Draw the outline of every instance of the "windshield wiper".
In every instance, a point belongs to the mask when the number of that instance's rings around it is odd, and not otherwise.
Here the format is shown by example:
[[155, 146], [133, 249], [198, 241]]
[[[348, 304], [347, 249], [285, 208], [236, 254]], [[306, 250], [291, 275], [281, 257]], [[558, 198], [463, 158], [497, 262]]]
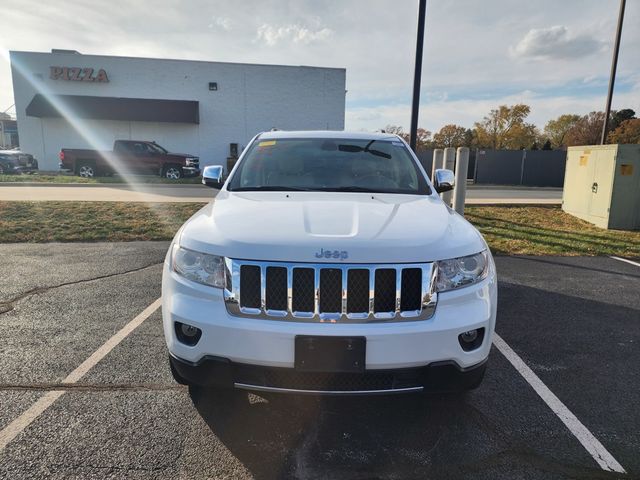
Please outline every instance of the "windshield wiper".
[[389, 159], [393, 157], [389, 154], [376, 149], [371, 149], [370, 146], [377, 140], [372, 140], [364, 147], [356, 145], [342, 144], [338, 145], [338, 150], [343, 152], [356, 153], [365, 152], [377, 156]]
[[238, 192], [249, 191], [311, 191], [312, 189], [300, 187], [282, 186], [253, 186], [249, 187], [239, 187], [228, 190]]

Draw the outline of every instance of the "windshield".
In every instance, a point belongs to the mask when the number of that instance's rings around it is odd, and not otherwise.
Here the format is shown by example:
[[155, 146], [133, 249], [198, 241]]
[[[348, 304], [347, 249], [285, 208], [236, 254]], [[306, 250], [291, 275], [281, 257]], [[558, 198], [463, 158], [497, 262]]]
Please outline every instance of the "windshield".
[[390, 140], [313, 138], [296, 138], [294, 139], [258, 140], [252, 145], [230, 181], [228, 191], [253, 191], [262, 190], [281, 191], [296, 190], [395, 193], [429, 195], [431, 190], [403, 142]]
[[149, 143], [147, 144], [151, 152], [152, 151], [157, 153], [166, 154], [167, 152], [167, 150], [155, 143]]

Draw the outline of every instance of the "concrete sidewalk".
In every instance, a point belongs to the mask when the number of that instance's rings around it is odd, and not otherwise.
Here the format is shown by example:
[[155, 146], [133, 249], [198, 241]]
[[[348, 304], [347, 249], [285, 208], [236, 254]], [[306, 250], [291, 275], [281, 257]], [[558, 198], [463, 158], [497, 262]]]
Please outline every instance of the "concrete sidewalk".
[[[110, 201], [133, 202], [207, 202], [214, 198], [218, 191], [199, 185], [133, 184], [91, 184], [87, 185], [79, 184], [66, 185], [28, 183], [30, 184], [0, 184], [0, 201]], [[483, 187], [469, 186], [467, 192], [467, 204], [561, 204], [562, 189], [540, 188], [505, 187], [501, 186]]]

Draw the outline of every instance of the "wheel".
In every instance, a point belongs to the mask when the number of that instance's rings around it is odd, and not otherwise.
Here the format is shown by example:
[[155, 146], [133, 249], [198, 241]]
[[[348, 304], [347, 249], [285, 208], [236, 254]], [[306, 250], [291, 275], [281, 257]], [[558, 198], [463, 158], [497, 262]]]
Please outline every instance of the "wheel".
[[88, 162], [83, 162], [78, 165], [77, 169], [77, 173], [80, 177], [87, 178], [93, 178], [96, 174], [96, 170], [94, 165]]
[[163, 172], [163, 176], [168, 179], [175, 180], [177, 180], [183, 177], [182, 167], [175, 165], [169, 165], [164, 168]]

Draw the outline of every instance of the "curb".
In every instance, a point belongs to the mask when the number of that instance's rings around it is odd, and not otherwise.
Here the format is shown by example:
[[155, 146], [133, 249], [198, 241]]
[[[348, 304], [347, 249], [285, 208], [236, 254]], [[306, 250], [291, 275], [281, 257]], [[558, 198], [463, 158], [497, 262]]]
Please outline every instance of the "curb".
[[467, 187], [468, 190], [524, 190], [526, 191], [530, 190], [553, 191], [563, 191], [563, 187], [541, 187], [531, 186], [509, 185], [495, 185], [485, 184], [481, 185], [473, 184], [468, 184]]
[[130, 187], [136, 187], [145, 186], [154, 187], [158, 186], [163, 187], [177, 188], [190, 187], [200, 187], [207, 188], [203, 185], [199, 184], [181, 184], [159, 183], [57, 183], [35, 182], [0, 182], [0, 188], [5, 186], [10, 187], [18, 187], [22, 186], [35, 187], [56, 187], [61, 188], [72, 187], [76, 188], [81, 187], [100, 187], [107, 188], [111, 187], [115, 188]]

